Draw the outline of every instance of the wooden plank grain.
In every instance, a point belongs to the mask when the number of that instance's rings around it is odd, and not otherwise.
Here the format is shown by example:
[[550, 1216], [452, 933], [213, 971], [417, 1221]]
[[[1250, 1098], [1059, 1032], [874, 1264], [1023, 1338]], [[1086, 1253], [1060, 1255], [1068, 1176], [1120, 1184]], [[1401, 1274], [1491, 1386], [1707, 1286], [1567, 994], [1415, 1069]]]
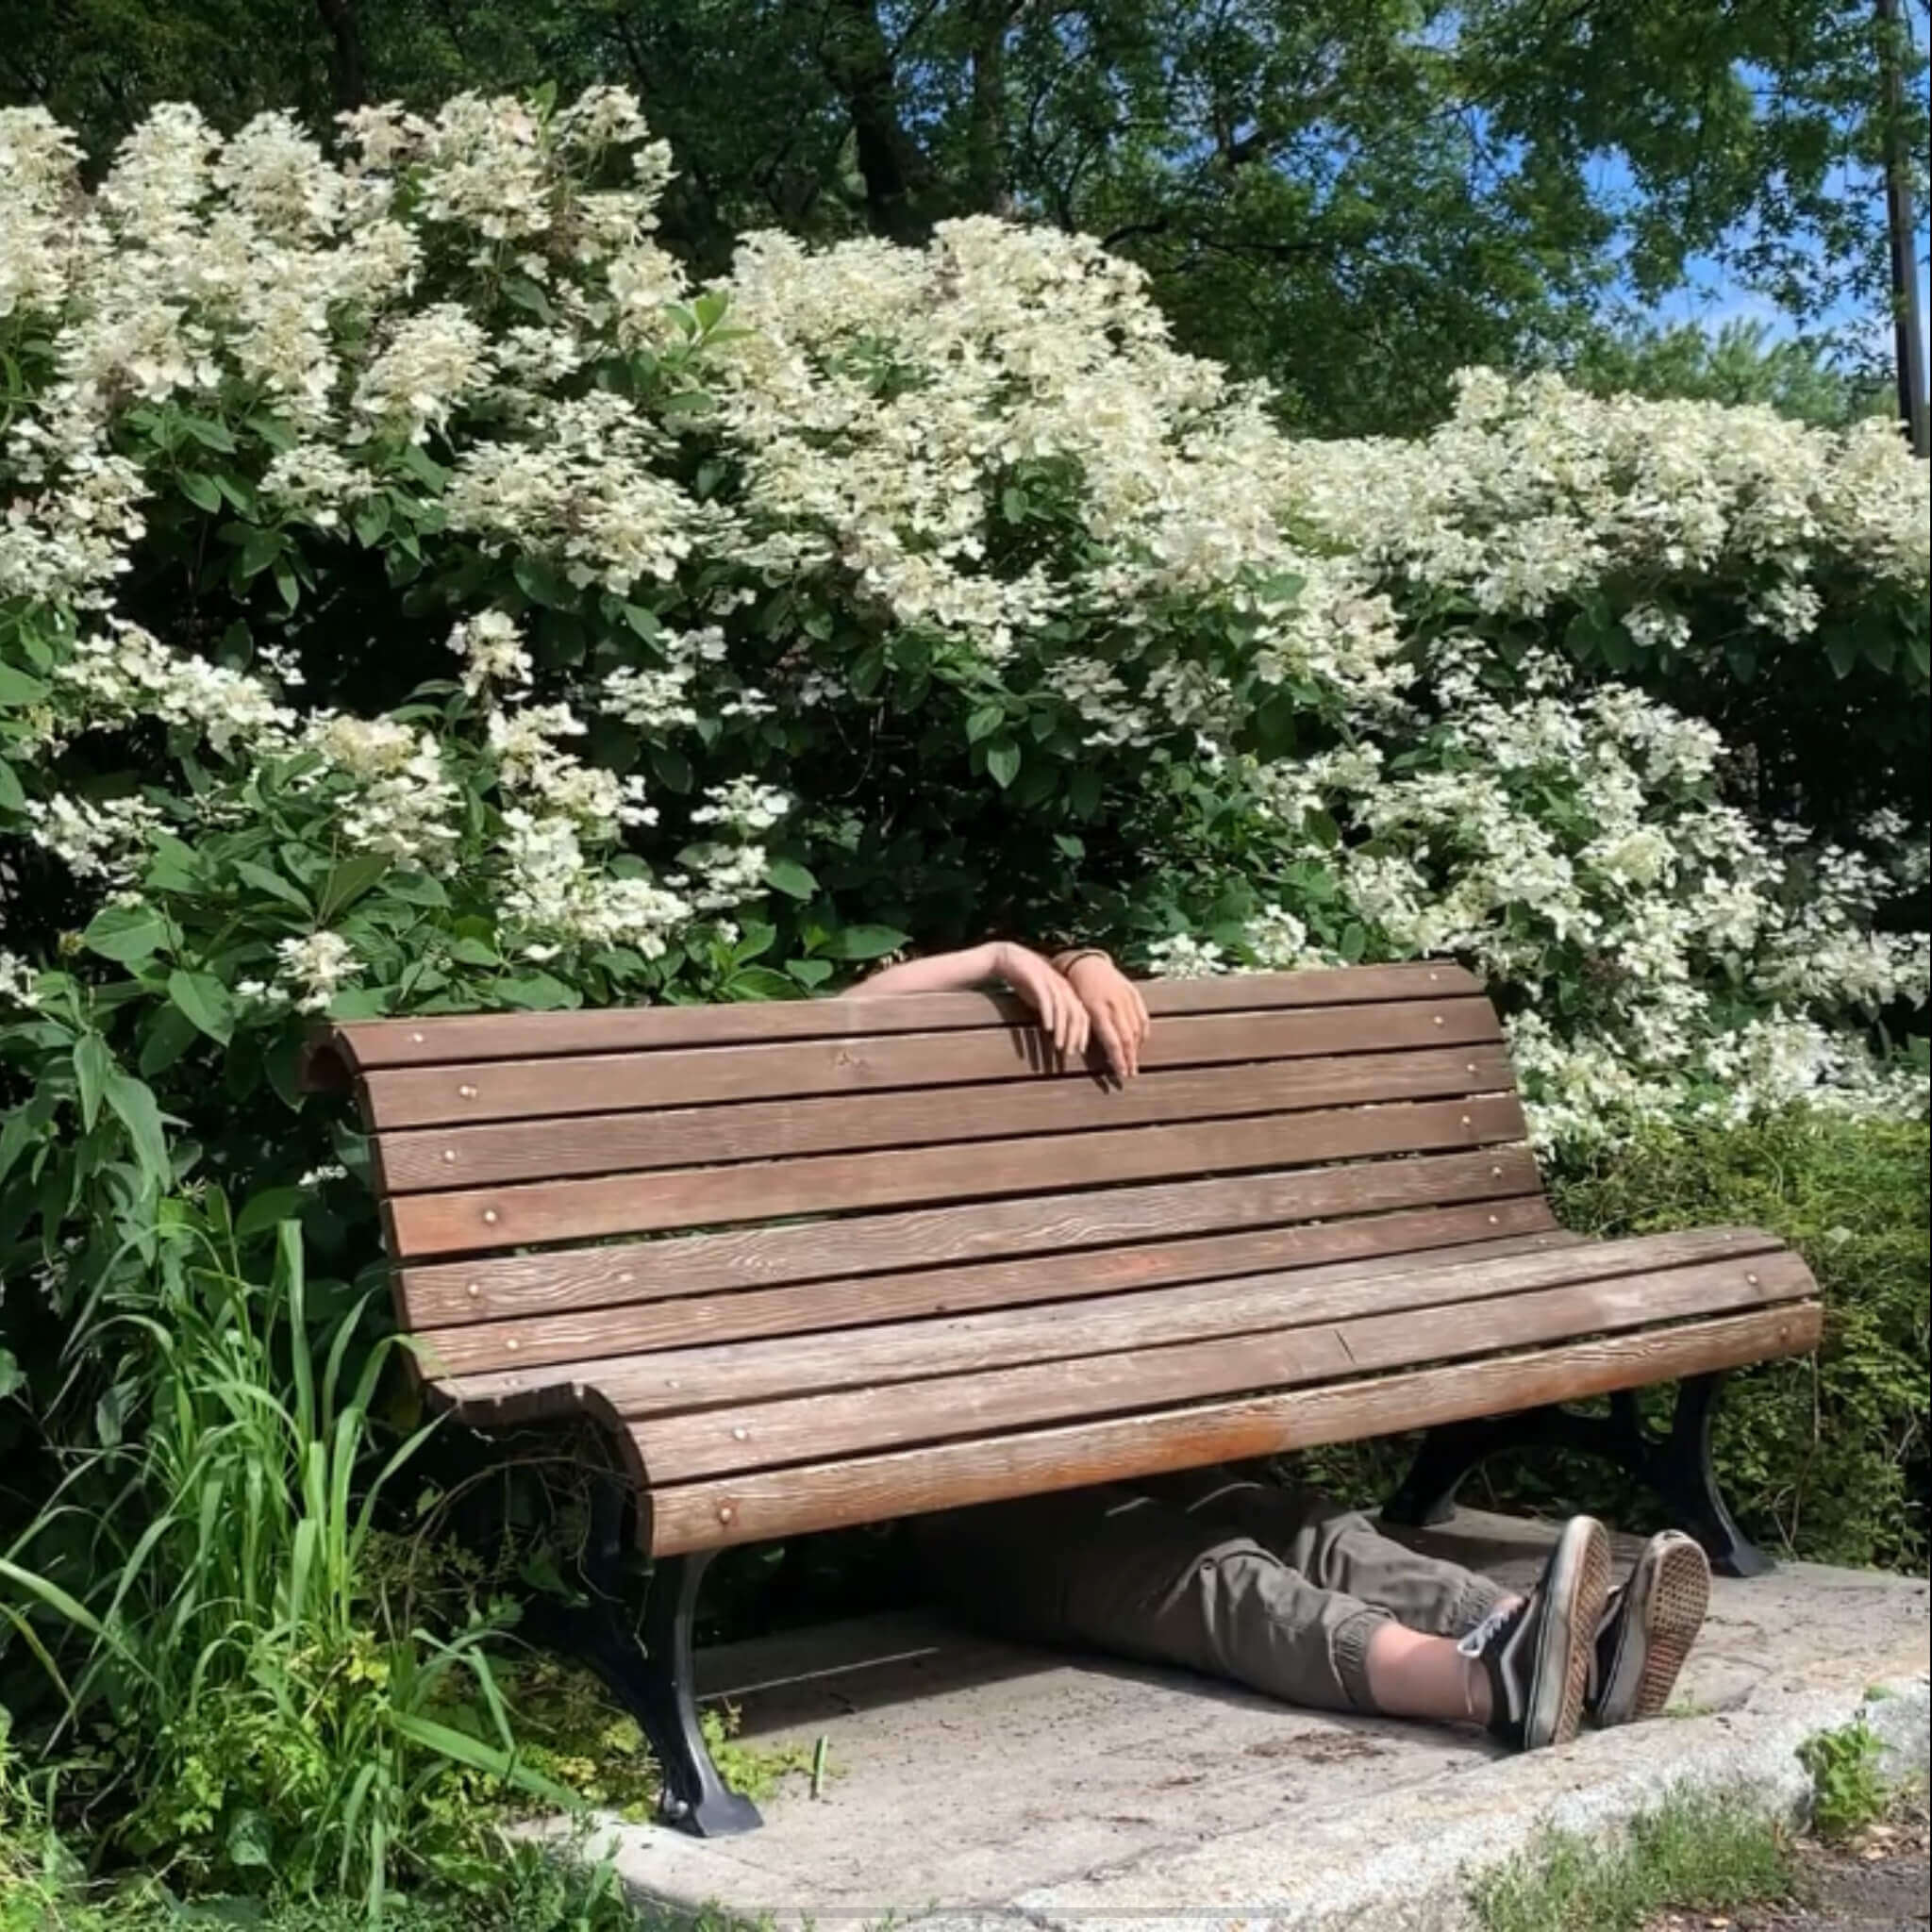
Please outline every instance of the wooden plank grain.
[[1157, 1347], [1166, 1330], [1113, 1354], [1088, 1353], [915, 1382], [720, 1407], [638, 1421], [601, 1377], [596, 1385], [605, 1403], [630, 1420], [648, 1481], [657, 1484], [994, 1433], [1030, 1424], [1149, 1409], [1212, 1397], [1468, 1357], [1801, 1299], [1816, 1288], [1802, 1261], [1788, 1253], [1534, 1286], [1476, 1300], [1444, 1299], [1342, 1320], [1312, 1320], [1300, 1298], [1276, 1297], [1276, 1318], [1294, 1324], [1220, 1334], [1226, 1318], [1209, 1318], [1197, 1337]]
[[1542, 1197], [1526, 1195], [1489, 1204], [1413, 1209], [1336, 1223], [1273, 1227], [1005, 1260], [710, 1294], [616, 1307], [575, 1309], [441, 1328], [425, 1339], [425, 1372], [435, 1377], [475, 1378], [504, 1371], [503, 1387], [465, 1381], [461, 1392], [492, 1401], [541, 1387], [543, 1368], [674, 1348], [841, 1329], [924, 1317], [1110, 1295], [1124, 1291], [1309, 1267], [1390, 1265], [1417, 1253], [1512, 1252], [1519, 1244], [1569, 1245], [1583, 1239], [1558, 1231]]
[[[1077, 1359], [1394, 1310], [1418, 1310], [1559, 1286], [1708, 1265], [1730, 1266], [1774, 1283], [1787, 1277], [1774, 1238], [1747, 1230], [1716, 1229], [1528, 1250], [1515, 1255], [1440, 1256], [1283, 1271], [1132, 1291], [1107, 1296], [774, 1339], [631, 1355], [570, 1367], [570, 1378], [594, 1382], [611, 1410], [631, 1417], [706, 1407], [718, 1408], [809, 1392], [949, 1377], [1058, 1358]], [[461, 1391], [466, 1404], [496, 1392], [513, 1394], [528, 1371], [508, 1369]], [[947, 1401], [948, 1384], [928, 1389], [921, 1401]]]
[[[628, 1108], [1018, 1080], [1078, 1080], [1091, 1076], [1084, 1068], [1058, 1065], [1040, 1029], [1032, 1024], [956, 1032], [894, 1034], [789, 1042], [599, 1054], [372, 1071], [361, 1081], [366, 1116], [374, 1130], [610, 1112]], [[1141, 1061], [1150, 1069], [1491, 1042], [1500, 1038], [1500, 1025], [1487, 999], [1467, 997], [1264, 1011], [1181, 1015], [1154, 1027]]]
[[673, 1236], [656, 1241], [407, 1266], [396, 1272], [402, 1305], [412, 1326], [423, 1329], [470, 1323], [485, 1312], [509, 1317], [813, 1279], [844, 1278], [917, 1267], [1131, 1243], [1197, 1232], [1218, 1232], [1541, 1192], [1540, 1177], [1528, 1148], [1513, 1146], [1200, 1181], [1169, 1182], [955, 1206], [908, 1209], [793, 1225]]
[[1338, 1161], [1364, 1157], [1481, 1146], [1521, 1139], [1527, 1128], [1514, 1095], [1329, 1109], [1225, 1121], [1191, 1122], [915, 1149], [801, 1157], [787, 1161], [666, 1171], [394, 1197], [390, 1204], [392, 1253], [400, 1258], [918, 1204], [1048, 1193], [1067, 1189]]
[[[832, 999], [484, 1015], [441, 1016], [341, 1024], [330, 1037], [352, 1071], [651, 1049], [1008, 1026], [1030, 1017], [1023, 1004], [1008, 995], [971, 992], [869, 997], [858, 991]], [[1142, 995], [1155, 1016], [1479, 994], [1480, 983], [1466, 970], [1442, 960], [1391, 965], [1142, 982]]]
[[525, 1122], [392, 1131], [375, 1138], [383, 1191], [393, 1193], [888, 1147], [904, 1148], [998, 1138], [1514, 1091], [1507, 1052], [1497, 1042], [1474, 1046], [1245, 1063], [1236, 1075], [1220, 1064], [1149, 1072], [1123, 1087], [1100, 1077], [1014, 1082], [777, 1101], [753, 1101], [549, 1118], [537, 1132]]
[[641, 1516], [641, 1541], [655, 1554], [667, 1556], [1149, 1474], [1524, 1409], [1807, 1351], [1823, 1330], [1820, 1305], [1800, 1301], [1759, 1311], [1344, 1383], [1024, 1431], [979, 1441], [928, 1446], [654, 1489]]

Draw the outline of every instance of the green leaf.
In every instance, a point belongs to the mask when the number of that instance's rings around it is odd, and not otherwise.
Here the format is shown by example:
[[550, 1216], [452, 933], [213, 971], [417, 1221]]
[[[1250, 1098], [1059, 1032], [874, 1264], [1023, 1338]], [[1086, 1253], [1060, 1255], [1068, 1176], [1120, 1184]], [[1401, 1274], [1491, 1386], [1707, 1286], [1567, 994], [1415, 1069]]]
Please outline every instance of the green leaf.
[[578, 995], [573, 988], [554, 975], [541, 973], [497, 979], [492, 984], [492, 991], [506, 1005], [532, 1010], [548, 1010], [574, 1007], [579, 1003]]
[[1825, 652], [1837, 676], [1841, 679], [1849, 675], [1856, 667], [1860, 654], [1856, 637], [1840, 631], [1825, 638]]
[[850, 961], [870, 960], [896, 951], [908, 943], [908, 935], [896, 929], [879, 925], [860, 924], [846, 927], [833, 936], [826, 949], [834, 958]]
[[816, 988], [831, 976], [835, 969], [830, 962], [823, 959], [799, 958], [788, 961], [785, 971], [806, 988]]
[[322, 891], [317, 918], [325, 926], [366, 893], [390, 869], [392, 861], [387, 854], [363, 853], [351, 856], [331, 868]]
[[190, 436], [205, 447], [225, 454], [233, 454], [238, 446], [232, 434], [221, 422], [196, 415], [185, 413], [179, 419]]
[[352, 527], [358, 543], [365, 548], [374, 548], [390, 528], [390, 505], [387, 496], [376, 496], [360, 505], [353, 514]]
[[798, 985], [785, 974], [763, 966], [750, 966], [733, 974], [724, 985], [725, 995], [732, 1000], [775, 1000], [795, 999], [800, 996]]
[[162, 1119], [154, 1093], [142, 1081], [117, 1070], [105, 1085], [105, 1099], [126, 1129], [137, 1159], [144, 1174], [164, 1190], [171, 1185], [173, 1176]]
[[1021, 749], [1009, 740], [1001, 739], [989, 745], [985, 755], [986, 770], [1002, 790], [1010, 786], [1020, 771], [1022, 760]]
[[538, 1795], [566, 1810], [577, 1807], [575, 1795], [535, 1772], [511, 1754], [495, 1748], [468, 1733], [407, 1712], [397, 1712], [391, 1719], [397, 1733], [452, 1761], [485, 1773]]
[[142, 1050], [138, 1058], [138, 1070], [143, 1078], [150, 1079], [173, 1064], [202, 1035], [193, 1024], [172, 1005], [155, 1007], [146, 1024]]
[[1001, 728], [1006, 719], [1006, 708], [1000, 705], [987, 705], [975, 708], [969, 716], [966, 725], [966, 736], [968, 743], [976, 743]]
[[791, 859], [776, 858], [769, 861], [765, 873], [766, 882], [775, 890], [800, 901], [810, 899], [820, 889], [813, 874], [802, 864]]
[[250, 1197], [236, 1217], [235, 1233], [239, 1239], [246, 1239], [272, 1230], [284, 1221], [298, 1218], [309, 1197], [307, 1191], [294, 1185], [262, 1190]]
[[10, 1350], [0, 1346], [0, 1400], [6, 1400], [17, 1393], [25, 1385], [26, 1377]]
[[515, 562], [512, 574], [517, 584], [526, 597], [538, 605], [564, 610], [574, 609], [577, 601], [576, 592], [559, 571], [542, 559], [523, 557]]
[[241, 544], [239, 565], [242, 576], [251, 578], [271, 567], [282, 554], [284, 542], [280, 530], [257, 528], [249, 531]]
[[73, 1059], [79, 1093], [84, 1130], [92, 1131], [98, 1118], [104, 1093], [116, 1070], [114, 1056], [100, 1034], [91, 1031], [81, 1035], [74, 1047]]
[[449, 903], [447, 892], [439, 880], [426, 874], [400, 872], [390, 874], [383, 887], [388, 895], [410, 905], [435, 908], [446, 908]]
[[0, 809], [24, 812], [26, 803], [26, 795], [10, 763], [4, 758], [0, 758]]
[[456, 939], [450, 948], [451, 958], [458, 962], [468, 965], [493, 968], [501, 964], [501, 957], [496, 948], [479, 938], [464, 936]]
[[239, 1869], [271, 1869], [275, 1862], [273, 1824], [267, 1814], [258, 1809], [245, 1808], [236, 1814], [226, 1832], [225, 1848], [228, 1860]]
[[241, 879], [275, 898], [307, 914], [312, 911], [308, 897], [274, 869], [252, 860], [236, 860], [235, 871]]
[[169, 942], [168, 927], [161, 915], [153, 908], [139, 905], [110, 905], [96, 914], [82, 935], [83, 942], [92, 952], [130, 966], [147, 958]]
[[207, 475], [195, 472], [183, 472], [178, 478], [179, 486], [183, 494], [197, 508], [208, 513], [217, 513], [222, 510], [225, 499], [215, 481]]
[[235, 1015], [233, 1000], [225, 986], [210, 974], [177, 969], [169, 975], [168, 990], [171, 1002], [198, 1030], [225, 1045], [232, 1036]]
[[45, 683], [12, 666], [0, 663], [0, 705], [24, 707], [42, 703], [49, 693]]

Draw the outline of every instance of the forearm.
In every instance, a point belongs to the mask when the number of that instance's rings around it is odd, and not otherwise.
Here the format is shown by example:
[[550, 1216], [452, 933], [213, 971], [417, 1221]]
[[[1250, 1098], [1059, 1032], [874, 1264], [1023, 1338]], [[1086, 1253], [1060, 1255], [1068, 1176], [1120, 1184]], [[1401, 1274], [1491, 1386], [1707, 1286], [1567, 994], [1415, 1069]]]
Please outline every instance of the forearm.
[[891, 995], [971, 990], [1003, 978], [1006, 950], [1001, 941], [988, 941], [970, 948], [913, 959], [881, 969], [843, 991], [842, 997]]

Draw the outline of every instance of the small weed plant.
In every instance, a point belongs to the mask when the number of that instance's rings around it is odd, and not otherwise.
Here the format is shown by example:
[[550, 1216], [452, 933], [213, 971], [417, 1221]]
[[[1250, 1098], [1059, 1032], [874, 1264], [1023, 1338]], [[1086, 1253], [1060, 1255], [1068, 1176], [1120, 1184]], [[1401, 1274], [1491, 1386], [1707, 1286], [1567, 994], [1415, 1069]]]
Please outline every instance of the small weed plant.
[[1880, 1740], [1861, 1717], [1847, 1724], [1814, 1736], [1801, 1746], [1798, 1755], [1813, 1784], [1812, 1824], [1820, 1838], [1841, 1844], [1882, 1818], [1890, 1805], [1891, 1792], [1880, 1770]]

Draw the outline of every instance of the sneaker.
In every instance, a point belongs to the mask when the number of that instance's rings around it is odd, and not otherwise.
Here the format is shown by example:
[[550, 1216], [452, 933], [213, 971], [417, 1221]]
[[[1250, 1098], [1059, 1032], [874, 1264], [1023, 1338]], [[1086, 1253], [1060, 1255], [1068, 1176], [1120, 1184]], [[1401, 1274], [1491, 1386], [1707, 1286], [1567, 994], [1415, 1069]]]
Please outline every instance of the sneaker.
[[1602, 1620], [1610, 1582], [1611, 1554], [1607, 1531], [1592, 1518], [1580, 1516], [1569, 1520], [1537, 1586], [1527, 1597], [1493, 1612], [1457, 1643], [1460, 1655], [1484, 1666], [1491, 1693], [1491, 1733], [1513, 1748], [1526, 1751], [1569, 1742], [1580, 1728], [1590, 1679], [1594, 1637]]
[[1711, 1571], [1704, 1549], [1690, 1536], [1672, 1529], [1650, 1539], [1625, 1584], [1609, 1594], [1594, 1642], [1587, 1712], [1597, 1725], [1607, 1726], [1653, 1718], [1663, 1709], [1705, 1619], [1710, 1596]]

